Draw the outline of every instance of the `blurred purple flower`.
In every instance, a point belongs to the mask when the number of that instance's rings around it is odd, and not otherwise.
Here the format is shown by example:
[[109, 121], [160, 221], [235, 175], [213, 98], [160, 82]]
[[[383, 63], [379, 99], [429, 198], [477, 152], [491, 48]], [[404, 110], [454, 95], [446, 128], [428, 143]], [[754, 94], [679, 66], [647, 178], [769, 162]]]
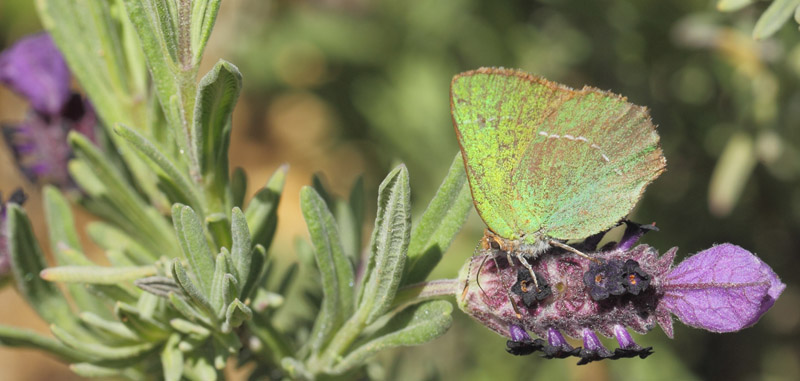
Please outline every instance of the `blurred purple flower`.
[[20, 168], [29, 180], [36, 183], [49, 183], [64, 187], [72, 185], [67, 168], [67, 163], [72, 154], [65, 138], [70, 130], [75, 130], [94, 140], [97, 121], [94, 111], [90, 104], [78, 94], [70, 90], [70, 74], [64, 59], [47, 33], [41, 33], [21, 40], [0, 54], [0, 82], [6, 85], [30, 102], [32, 109], [20, 124], [12, 126], [2, 126], [2, 132]]
[[[653, 348], [644, 348], [635, 343], [625, 327], [643, 335], [659, 324], [669, 337], [673, 337], [672, 314], [687, 325], [716, 332], [732, 332], [753, 325], [774, 303], [785, 287], [769, 266], [748, 251], [731, 244], [718, 245], [692, 256], [673, 269], [672, 265], [677, 249], [673, 248], [660, 257], [654, 249], [645, 245], [630, 247], [641, 234], [640, 229], [649, 230], [646, 226], [638, 229], [628, 229], [618, 245], [587, 253], [592, 259], [559, 250], [544, 254], [530, 262], [538, 284], [533, 284], [530, 271], [504, 252], [495, 248], [474, 256], [461, 272], [460, 278], [464, 291], [458, 301], [461, 309], [495, 332], [510, 338], [507, 351], [520, 356], [538, 351], [548, 358], [576, 356], [581, 358], [579, 365], [598, 360], [650, 356]], [[603, 346], [594, 332], [617, 339], [619, 347], [612, 352]], [[561, 333], [584, 340], [583, 348], [574, 349], [565, 342]], [[531, 339], [528, 331], [548, 340]], [[539, 299], [530, 295], [545, 295]]]
[[4, 201], [3, 198], [2, 193], [0, 193], [0, 279], [4, 278], [9, 274], [10, 268], [10, 259], [7, 244], [7, 231], [6, 224], [7, 204], [10, 203], [20, 204], [24, 203], [27, 197], [20, 188], [12, 193], [8, 200]]
[[47, 115], [58, 114], [71, 95], [70, 86], [70, 72], [64, 59], [47, 33], [40, 33], [22, 39], [5, 51], [0, 54], [0, 81], [28, 100], [37, 112]]

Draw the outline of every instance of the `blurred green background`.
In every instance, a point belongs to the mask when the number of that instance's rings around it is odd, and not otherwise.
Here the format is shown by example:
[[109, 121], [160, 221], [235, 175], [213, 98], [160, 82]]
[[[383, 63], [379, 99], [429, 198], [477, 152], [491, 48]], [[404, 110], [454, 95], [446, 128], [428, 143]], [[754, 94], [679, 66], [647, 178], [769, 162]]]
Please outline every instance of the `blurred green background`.
[[[283, 161], [291, 165], [274, 252], [288, 263], [295, 260], [293, 239], [307, 236], [298, 205], [298, 190], [320, 171], [333, 191], [344, 196], [355, 178], [363, 172], [371, 200], [382, 177], [399, 161], [409, 165], [416, 211], [423, 210], [457, 150], [449, 109], [449, 81], [455, 73], [483, 66], [516, 67], [574, 87], [589, 85], [627, 96], [634, 103], [648, 106], [659, 128], [668, 171], [652, 184], [632, 216], [637, 222], [656, 222], [661, 230], [643, 239], [661, 252], [678, 245], [680, 258], [721, 242], [733, 242], [755, 253], [773, 267], [788, 286], [781, 298], [756, 326], [737, 333], [713, 334], [677, 324], [673, 341], [658, 330], [635, 338], [642, 346], [654, 346], [655, 354], [646, 360], [606, 361], [576, 368], [573, 361], [511, 356], [504, 352], [505, 341], [457, 311], [454, 326], [445, 336], [423, 347], [382, 353], [370, 374], [391, 379], [666, 379], [800, 380], [800, 291], [797, 286], [800, 252], [800, 33], [792, 20], [770, 38], [756, 42], [751, 36], [755, 22], [769, 3], [760, 2], [733, 13], [719, 13], [714, 0], [502, 1], [456, 0], [317, 0], [295, 1], [225, 0], [205, 58], [206, 69], [222, 56], [239, 66], [244, 77], [244, 92], [235, 114], [231, 163], [248, 169], [251, 192]], [[0, 1], [0, 49], [41, 28], [31, 0]], [[46, 379], [69, 376], [66, 369], [33, 353], [1, 349], [0, 374]], [[485, 227], [475, 213], [432, 277], [451, 278], [472, 253]], [[20, 185], [33, 196], [27, 207], [35, 215], [40, 210], [37, 187], [24, 183], [4, 146], [0, 155], [0, 189], [7, 194]], [[1, 293], [4, 324], [26, 325], [46, 332], [46, 327], [21, 317], [30, 312], [8, 288]], [[21, 120], [25, 104], [5, 89], [0, 89], [0, 123]], [[45, 231], [40, 221], [35, 230], [43, 237]], [[45, 360], [46, 367], [30, 365]]]

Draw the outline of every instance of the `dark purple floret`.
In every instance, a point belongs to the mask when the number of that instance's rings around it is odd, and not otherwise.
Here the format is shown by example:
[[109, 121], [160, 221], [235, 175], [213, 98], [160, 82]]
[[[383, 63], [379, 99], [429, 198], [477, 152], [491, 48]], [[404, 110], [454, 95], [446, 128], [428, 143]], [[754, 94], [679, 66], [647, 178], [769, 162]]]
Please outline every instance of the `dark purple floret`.
[[623, 265], [621, 261], [617, 260], [613, 260], [601, 263], [591, 263], [589, 269], [583, 276], [583, 282], [588, 287], [591, 298], [596, 301], [604, 300], [612, 296], [618, 296], [625, 293], [626, 289], [623, 283]]
[[[652, 247], [640, 245], [628, 250], [616, 249], [589, 252], [587, 257], [556, 249], [527, 260], [538, 279], [546, 280], [552, 294], [534, 303], [527, 303], [525, 299], [530, 292], [512, 292], [509, 285], [513, 284], [523, 291], [522, 283], [531, 281], [530, 271], [517, 260], [513, 252], [509, 255], [495, 248], [486, 250], [471, 259], [461, 271], [458, 304], [463, 311], [497, 333], [510, 338], [507, 351], [519, 355], [540, 352], [547, 358], [579, 357], [582, 364], [603, 359], [644, 358], [653, 353], [651, 347], [642, 347], [634, 342], [627, 329], [644, 335], [658, 325], [672, 338], [672, 314], [688, 325], [717, 332], [732, 332], [754, 324], [778, 298], [785, 286], [769, 267], [754, 255], [735, 245], [725, 244], [710, 248], [689, 258], [673, 269], [672, 264], [677, 250], [673, 248], [660, 257]], [[613, 352], [602, 346], [596, 334], [617, 338], [619, 345]], [[584, 340], [584, 348], [572, 349], [561, 334]], [[529, 332], [547, 340], [531, 338]]]
[[539, 273], [535, 273], [537, 282], [534, 282], [529, 270], [523, 267], [519, 267], [517, 273], [517, 282], [512, 286], [511, 291], [515, 294], [521, 297], [523, 302], [527, 307], [531, 307], [540, 301], [545, 299], [552, 294], [551, 288], [547, 283], [544, 277]]
[[629, 258], [622, 267], [622, 273], [621, 283], [629, 294], [638, 295], [649, 287], [650, 281], [650, 275], [645, 272], [640, 268], [639, 263]]

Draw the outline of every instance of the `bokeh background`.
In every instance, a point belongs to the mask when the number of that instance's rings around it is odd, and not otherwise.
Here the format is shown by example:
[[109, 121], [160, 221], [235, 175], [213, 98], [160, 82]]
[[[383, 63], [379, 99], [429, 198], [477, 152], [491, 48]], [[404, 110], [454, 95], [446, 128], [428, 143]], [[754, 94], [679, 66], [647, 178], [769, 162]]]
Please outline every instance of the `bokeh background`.
[[[577, 88], [586, 84], [625, 95], [634, 103], [648, 106], [659, 129], [669, 169], [651, 185], [632, 216], [637, 222], [657, 222], [661, 232], [648, 234], [643, 241], [663, 251], [678, 245], [680, 258], [721, 242], [733, 242], [755, 253], [773, 267], [789, 287], [758, 325], [737, 333], [713, 334], [677, 324], [673, 341], [657, 329], [636, 339], [642, 346], [655, 346], [655, 354], [646, 360], [606, 361], [576, 368], [573, 361], [510, 356], [504, 350], [504, 340], [457, 311], [452, 329], [444, 336], [425, 346], [382, 353], [370, 374], [396, 380], [425, 379], [665, 379], [800, 380], [800, 186], [800, 31], [792, 20], [769, 39], [757, 41], [750, 37], [756, 20], [769, 3], [760, 2], [733, 13], [719, 13], [713, 0], [549, 0], [545, 1], [415, 0], [224, 0], [206, 55], [206, 69], [222, 56], [240, 67], [245, 88], [234, 115], [231, 164], [248, 170], [251, 195], [282, 162], [291, 164], [288, 181], [279, 212], [280, 223], [272, 255], [287, 264], [296, 261], [294, 240], [308, 238], [298, 204], [299, 188], [320, 172], [333, 192], [345, 196], [354, 180], [362, 173], [372, 201], [381, 178], [399, 161], [409, 165], [415, 210], [421, 212], [437, 187], [457, 149], [449, 111], [449, 81], [455, 73], [483, 66], [516, 67]], [[38, 353], [0, 348], [0, 379], [75, 379], [65, 366]], [[31, 0], [0, 1], [0, 49], [41, 28]], [[6, 195], [21, 185], [31, 197], [25, 207], [34, 218], [36, 233], [45, 240], [38, 186], [25, 182], [4, 144], [0, 144], [0, 190]], [[432, 277], [451, 279], [473, 251], [485, 227], [475, 212]], [[48, 331], [9, 286], [0, 291], [0, 323]], [[27, 105], [19, 98], [0, 86], [0, 123], [21, 121]], [[84, 212], [78, 221], [92, 219]]]

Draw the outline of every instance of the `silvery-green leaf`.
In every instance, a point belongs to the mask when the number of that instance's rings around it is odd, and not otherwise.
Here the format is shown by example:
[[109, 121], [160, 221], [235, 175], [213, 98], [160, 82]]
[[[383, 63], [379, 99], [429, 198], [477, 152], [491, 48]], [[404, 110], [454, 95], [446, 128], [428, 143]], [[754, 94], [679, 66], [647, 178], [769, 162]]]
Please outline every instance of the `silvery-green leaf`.
[[238, 207], [241, 209], [244, 209], [244, 203], [247, 190], [248, 181], [246, 173], [241, 167], [236, 167], [231, 175], [230, 184], [232, 196], [233, 206]]
[[169, 328], [163, 324], [155, 320], [144, 315], [139, 308], [125, 303], [117, 303], [114, 311], [120, 321], [123, 321], [125, 325], [147, 341], [156, 342], [164, 340], [169, 334]]
[[240, 299], [245, 300], [249, 297], [256, 285], [261, 284], [261, 280], [265, 271], [267, 263], [267, 253], [265, 249], [262, 245], [258, 244], [252, 249], [250, 256], [252, 257], [250, 265], [249, 274], [247, 274], [247, 278], [244, 285], [241, 288]]
[[170, 278], [162, 276], [151, 276], [134, 281], [135, 285], [145, 291], [161, 297], [168, 298], [169, 293], [183, 293], [183, 291], [178, 284]]
[[214, 323], [205, 315], [192, 306], [187, 300], [175, 293], [169, 293], [168, 298], [172, 306], [186, 318], [192, 321], [198, 321], [210, 326]]
[[253, 244], [261, 244], [265, 249], [269, 249], [277, 224], [277, 209], [285, 182], [288, 169], [288, 165], [285, 164], [278, 168], [267, 183], [265, 187], [258, 191], [248, 205], [245, 214], [251, 235]]
[[120, 378], [130, 380], [148, 380], [147, 376], [139, 370], [132, 367], [123, 368], [111, 366], [102, 366], [85, 362], [83, 363], [76, 363], [69, 366], [70, 370], [79, 376], [87, 378]]
[[718, 10], [725, 12], [730, 12], [738, 10], [752, 4], [754, 0], [718, 0], [716, 5]]
[[[154, 0], [123, 0], [129, 18], [139, 38], [159, 98], [164, 105], [169, 104], [170, 97], [179, 93], [178, 84], [172, 68], [177, 66], [181, 60], [178, 44], [178, 32], [174, 23], [172, 13], [166, 2]], [[176, 110], [166, 110], [167, 118], [177, 129], [180, 125]]]
[[114, 285], [126, 281], [130, 281], [154, 275], [158, 272], [155, 266], [121, 267], [81, 266], [60, 266], [43, 269], [40, 273], [41, 278], [51, 282], [80, 283]]
[[184, 334], [189, 335], [198, 340], [203, 340], [208, 337], [211, 333], [211, 331], [204, 327], [200, 325], [195, 324], [186, 320], [178, 318], [170, 319], [170, 326], [176, 330]]
[[78, 133], [73, 132], [67, 137], [71, 147], [78, 157], [98, 179], [102, 179], [101, 183], [105, 190], [102, 194], [95, 194], [95, 196], [103, 197], [119, 216], [127, 222], [118, 226], [142, 243], [149, 245], [153, 251], [172, 251], [177, 249], [170, 227], [161, 214], [141, 198], [135, 189], [130, 186], [119, 171], [110, 165], [107, 158], [84, 136]]
[[[82, 248], [75, 228], [75, 224], [69, 204], [57, 188], [47, 185], [44, 189], [43, 199], [45, 214], [48, 224], [49, 239], [52, 252], [56, 258], [57, 263], [64, 265], [94, 265], [82, 252]], [[110, 318], [107, 306], [100, 300], [92, 295], [81, 285], [70, 285], [66, 288], [79, 310], [96, 312]]]
[[140, 336], [125, 325], [117, 321], [108, 320], [91, 312], [81, 312], [80, 317], [82, 322], [92, 328], [103, 332], [108, 335], [121, 339], [133, 341], [141, 340]]
[[183, 266], [178, 259], [174, 259], [172, 265], [173, 276], [176, 282], [183, 290], [185, 294], [193, 301], [196, 306], [211, 316], [214, 316], [213, 308], [205, 294], [195, 286]]
[[208, 1], [197, 1], [193, 2], [191, 31], [192, 35], [192, 41], [193, 63], [198, 64], [201, 60], [203, 52], [212, 30], [216, 19], [221, 0], [210, 0]]
[[236, 299], [228, 306], [225, 317], [226, 317], [222, 330], [224, 332], [228, 331], [232, 328], [236, 328], [242, 324], [243, 322], [251, 319], [253, 315], [252, 310], [238, 299]]
[[44, 351], [66, 361], [72, 362], [77, 361], [86, 361], [92, 359], [90, 355], [73, 349], [66, 346], [57, 340], [47, 337], [35, 332], [10, 326], [0, 325], [0, 345], [10, 347], [29, 348]]
[[753, 38], [758, 39], [763, 39], [771, 36], [791, 18], [795, 11], [800, 5], [800, 0], [774, 0], [764, 12], [757, 21], [753, 31]]
[[209, 198], [215, 198], [219, 209], [216, 208], [212, 211], [222, 211], [225, 206], [222, 202], [226, 200], [231, 204], [228, 186], [229, 179], [228, 168], [228, 148], [230, 140], [231, 122], [232, 115], [241, 87], [241, 74], [236, 66], [224, 60], [220, 60], [209, 73], [202, 78], [198, 86], [196, 103], [194, 107], [193, 144], [196, 157], [198, 158], [206, 192], [207, 202], [216, 202]]
[[472, 207], [472, 198], [467, 181], [462, 158], [460, 152], [455, 157], [445, 178], [412, 233], [408, 249], [408, 256], [402, 285], [423, 281], [431, 272], [462, 227]]
[[161, 362], [164, 378], [165, 381], [180, 381], [183, 371], [183, 352], [178, 349], [178, 344], [181, 338], [179, 334], [175, 333], [170, 336], [163, 348], [161, 354]]
[[354, 277], [352, 267], [344, 252], [336, 223], [324, 200], [313, 187], [304, 187], [301, 191], [301, 207], [309, 232], [314, 249], [315, 260], [320, 273], [323, 296], [322, 305], [312, 330], [310, 346], [314, 352], [319, 351], [352, 313], [353, 309], [353, 291]]
[[77, 338], [65, 330], [56, 325], [51, 325], [51, 332], [64, 344], [92, 357], [105, 360], [120, 360], [134, 358], [144, 354], [156, 347], [159, 344], [155, 342], [148, 342], [137, 344], [123, 346], [117, 345], [113, 347], [98, 343], [89, 342]]
[[401, 165], [393, 170], [384, 180], [379, 187], [378, 208], [375, 225], [370, 246], [370, 256], [360, 288], [358, 303], [359, 313], [366, 313], [366, 324], [370, 324], [386, 312], [393, 300], [402, 277], [409, 243], [411, 226], [410, 197], [409, 177], [405, 166]]
[[350, 352], [332, 368], [332, 373], [340, 374], [363, 364], [371, 357], [380, 351], [390, 347], [419, 345], [430, 341], [444, 334], [452, 323], [452, 304], [446, 301], [435, 300], [405, 310], [390, 320], [384, 328], [374, 334], [371, 339]]
[[89, 224], [87, 228], [87, 232], [92, 241], [105, 250], [110, 250], [114, 249], [123, 251], [129, 259], [140, 265], [149, 264], [153, 263], [161, 255], [168, 257], [174, 257], [180, 254], [177, 252], [166, 252], [154, 253], [150, 251], [128, 235], [128, 234], [113, 226], [100, 221], [96, 221]]
[[50, 323], [57, 323], [66, 327], [73, 327], [75, 320], [68, 302], [56, 285], [40, 278], [39, 273], [45, 268], [46, 264], [43, 253], [36, 240], [29, 220], [25, 212], [19, 205], [11, 203], [7, 205], [6, 215], [7, 245], [11, 267], [16, 283], [17, 289], [44, 320]]
[[251, 271], [250, 267], [252, 259], [253, 248], [249, 229], [245, 215], [237, 206], [232, 211], [231, 216], [232, 220], [231, 225], [231, 232], [233, 243], [231, 247], [231, 257], [235, 266], [235, 273], [240, 281], [246, 281]]
[[141, 154], [148, 159], [146, 162], [155, 173], [163, 184], [169, 188], [174, 196], [170, 201], [174, 203], [176, 202], [185, 203], [197, 209], [201, 207], [201, 197], [197, 194], [194, 186], [179, 168], [148, 139], [138, 132], [123, 124], [116, 124], [113, 131], [120, 136]]
[[206, 217], [205, 222], [208, 230], [217, 248], [223, 248], [230, 247], [232, 243], [232, 239], [230, 229], [230, 221], [227, 215], [223, 213], [212, 213]]
[[231, 274], [225, 274], [222, 283], [222, 289], [221, 291], [223, 299], [223, 305], [230, 305], [234, 300], [238, 299], [239, 292], [238, 287], [238, 282], [235, 277]]
[[205, 236], [203, 227], [196, 213], [190, 207], [179, 204], [175, 204], [172, 209], [173, 224], [184, 256], [191, 265], [191, 269], [204, 295], [206, 296], [210, 295], [211, 285], [214, 270], [213, 255], [209, 247]]
[[225, 256], [226, 255], [221, 253], [217, 255], [215, 264], [214, 273], [211, 285], [211, 289], [209, 297], [209, 301], [214, 311], [221, 311], [224, 305], [223, 302], [223, 279], [227, 272], [227, 266]]

